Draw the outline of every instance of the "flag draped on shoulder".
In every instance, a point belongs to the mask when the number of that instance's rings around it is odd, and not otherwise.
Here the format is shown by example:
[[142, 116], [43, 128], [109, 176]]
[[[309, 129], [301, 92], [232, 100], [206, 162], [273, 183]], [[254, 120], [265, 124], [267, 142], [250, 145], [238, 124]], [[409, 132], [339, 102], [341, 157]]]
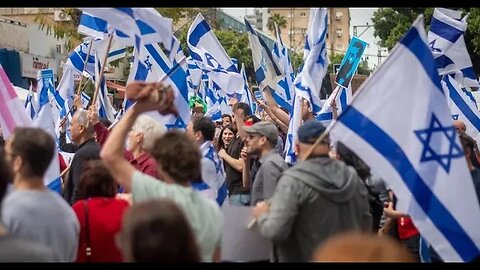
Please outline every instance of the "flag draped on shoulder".
[[419, 16], [411, 28], [392, 51], [387, 59], [361, 87], [350, 104], [331, 127], [332, 134], [351, 149], [388, 183], [398, 199], [397, 208], [410, 216], [419, 232], [434, 248], [444, 261], [469, 261], [480, 254], [480, 231], [478, 227], [480, 220], [480, 207], [459, 138], [454, 127], [432, 53], [428, 45], [423, 22], [423, 16]]

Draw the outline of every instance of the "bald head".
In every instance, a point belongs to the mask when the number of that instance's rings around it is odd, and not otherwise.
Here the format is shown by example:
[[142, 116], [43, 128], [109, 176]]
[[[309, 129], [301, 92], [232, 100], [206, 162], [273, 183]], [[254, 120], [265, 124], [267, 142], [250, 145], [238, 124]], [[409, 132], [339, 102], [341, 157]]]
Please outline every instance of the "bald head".
[[314, 252], [312, 261], [317, 262], [415, 262], [407, 249], [386, 235], [381, 237], [373, 234], [364, 234], [356, 232], [351, 232], [334, 236], [328, 239]]
[[460, 120], [454, 120], [453, 126], [454, 124], [454, 126], [458, 132], [466, 132], [466, 126], [464, 122]]

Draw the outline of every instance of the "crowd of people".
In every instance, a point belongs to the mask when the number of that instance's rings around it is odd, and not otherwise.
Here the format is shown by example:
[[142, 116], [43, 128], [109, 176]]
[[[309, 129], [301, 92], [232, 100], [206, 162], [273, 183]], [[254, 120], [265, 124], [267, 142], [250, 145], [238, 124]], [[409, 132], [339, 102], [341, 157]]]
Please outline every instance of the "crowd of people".
[[[83, 262], [222, 262], [221, 247], [225, 221], [221, 209], [223, 204], [251, 208], [256, 222], [253, 228], [272, 243], [270, 262], [359, 261], [421, 262], [425, 255], [431, 261], [441, 261], [434, 248], [426, 243], [426, 250], [421, 249], [421, 236], [408, 215], [396, 210], [396, 197], [385, 182], [345, 145], [324, 134], [327, 127], [315, 120], [308, 101], [302, 100], [302, 124], [299, 129], [295, 149], [299, 161], [295, 164], [286, 163], [284, 149], [289, 120], [288, 112], [277, 105], [268, 89], [264, 90], [265, 102], [259, 101], [263, 114], [254, 115], [247, 104], [230, 99], [233, 115], [223, 115], [219, 124], [204, 116], [205, 110], [192, 104], [192, 117], [185, 130], [169, 130], [144, 113], [155, 110], [164, 115], [174, 111], [173, 99], [159, 90], [160, 83], [131, 82], [127, 86], [126, 92], [134, 92], [136, 102], [111, 129], [99, 119], [96, 106], [75, 111], [69, 129], [73, 143], [66, 143], [65, 127], [61, 129], [59, 148], [74, 155], [70, 165], [64, 170], [63, 197], [45, 187], [43, 178], [55, 153], [56, 144], [53, 138], [42, 129], [21, 127], [0, 147], [0, 198], [1, 202], [0, 247], [0, 261]], [[480, 195], [480, 153], [474, 140], [465, 134], [465, 124], [455, 121], [478, 195]]]

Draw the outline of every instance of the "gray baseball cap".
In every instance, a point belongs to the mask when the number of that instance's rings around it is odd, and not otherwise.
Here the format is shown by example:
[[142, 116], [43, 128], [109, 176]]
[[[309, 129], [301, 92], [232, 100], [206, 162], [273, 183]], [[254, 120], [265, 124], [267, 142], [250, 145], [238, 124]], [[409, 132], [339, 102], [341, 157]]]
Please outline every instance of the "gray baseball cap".
[[261, 122], [256, 123], [250, 127], [244, 127], [245, 132], [251, 134], [259, 134], [266, 137], [268, 140], [274, 144], [276, 144], [279, 136], [277, 127], [272, 123], [270, 122], [265, 121], [261, 121]]

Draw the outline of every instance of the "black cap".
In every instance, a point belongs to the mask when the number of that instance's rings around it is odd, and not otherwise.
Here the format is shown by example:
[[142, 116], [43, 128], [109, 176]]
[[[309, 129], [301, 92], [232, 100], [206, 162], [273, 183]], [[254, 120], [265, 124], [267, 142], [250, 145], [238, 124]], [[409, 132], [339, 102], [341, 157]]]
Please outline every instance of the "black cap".
[[298, 130], [298, 138], [299, 142], [307, 144], [314, 144], [316, 140], [320, 137], [323, 132], [325, 132], [326, 128], [323, 124], [315, 120], [307, 120]]

